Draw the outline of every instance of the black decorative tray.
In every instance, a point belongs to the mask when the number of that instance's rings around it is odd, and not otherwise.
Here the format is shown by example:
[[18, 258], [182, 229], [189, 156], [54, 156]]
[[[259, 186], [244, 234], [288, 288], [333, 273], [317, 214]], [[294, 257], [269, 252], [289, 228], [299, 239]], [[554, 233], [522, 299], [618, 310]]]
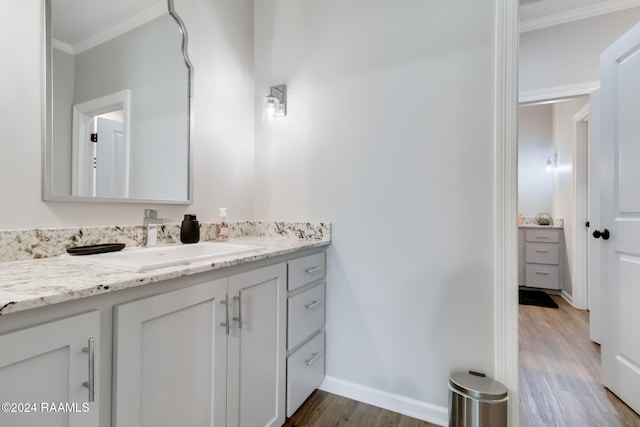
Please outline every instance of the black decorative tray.
[[65, 250], [71, 255], [87, 255], [103, 253], [119, 251], [123, 249], [126, 245], [122, 243], [108, 243], [104, 244], [100, 244], [83, 246], [70, 247]]

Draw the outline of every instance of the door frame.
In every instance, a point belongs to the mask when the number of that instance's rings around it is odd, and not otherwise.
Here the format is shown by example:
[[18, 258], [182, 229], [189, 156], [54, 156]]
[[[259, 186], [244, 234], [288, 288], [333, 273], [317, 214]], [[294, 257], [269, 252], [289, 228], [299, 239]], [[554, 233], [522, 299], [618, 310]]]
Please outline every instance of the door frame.
[[571, 262], [573, 269], [571, 304], [578, 309], [587, 309], [589, 298], [588, 291], [587, 234], [583, 227], [587, 220], [588, 210], [588, 123], [590, 112], [590, 104], [588, 103], [573, 115], [573, 123], [572, 127], [575, 141], [574, 154], [573, 185], [575, 189], [575, 227], [573, 240], [574, 253]]
[[513, 427], [519, 426], [518, 367], [518, 298], [517, 275], [518, 248], [517, 243], [517, 131], [518, 87], [518, 45], [519, 41], [518, 20], [518, 0], [495, 0], [494, 69], [494, 182], [493, 186], [494, 216], [493, 228], [494, 232], [493, 247], [494, 275], [494, 377], [508, 388], [510, 397], [508, 401], [508, 424]]
[[[91, 196], [89, 189], [93, 187], [92, 163], [93, 153], [86, 149], [86, 136], [91, 133], [89, 124], [95, 116], [123, 109], [123, 120], [124, 142], [127, 154], [126, 171], [130, 171], [130, 152], [131, 92], [128, 88], [121, 91], [94, 99], [73, 105], [72, 130], [72, 196]], [[129, 172], [127, 172], [127, 189], [129, 178]]]
[[[508, 413], [508, 426], [519, 427], [519, 401], [518, 378], [519, 369], [518, 346], [518, 297], [517, 274], [518, 261], [517, 234], [517, 110], [520, 97], [518, 89], [518, 47], [519, 41], [518, 0], [495, 0], [495, 36], [494, 55], [495, 59], [494, 100], [494, 234], [494, 372], [495, 378], [505, 384], [509, 390]], [[591, 85], [586, 85], [579, 90], [587, 94], [596, 88]], [[558, 88], [551, 88], [548, 95], [557, 98]], [[536, 93], [536, 98], [543, 97], [544, 93]]]

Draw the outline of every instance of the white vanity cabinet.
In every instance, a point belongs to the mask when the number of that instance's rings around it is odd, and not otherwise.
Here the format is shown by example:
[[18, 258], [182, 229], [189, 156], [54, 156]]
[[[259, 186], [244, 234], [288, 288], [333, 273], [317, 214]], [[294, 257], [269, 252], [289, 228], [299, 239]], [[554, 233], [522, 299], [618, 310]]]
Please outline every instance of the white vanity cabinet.
[[224, 426], [226, 421], [226, 382], [227, 340], [226, 327], [219, 324], [226, 322], [227, 279], [219, 279], [174, 291], [165, 293], [118, 305], [114, 308], [114, 327], [112, 423], [114, 427], [127, 426], [152, 427], [165, 425], [204, 426]]
[[325, 375], [325, 335], [324, 331], [325, 321], [325, 251], [290, 260], [288, 264], [288, 303], [287, 348], [288, 352], [287, 363], [287, 415], [289, 418], [322, 382]]
[[[62, 303], [2, 316], [0, 324], [0, 402], [78, 404], [79, 411], [69, 412], [22, 414], [0, 412], [0, 426], [142, 427], [161, 426], [218, 427], [279, 427], [324, 379], [325, 253], [323, 249], [309, 249], [227, 268], [192, 274]], [[92, 359], [95, 402], [89, 402], [89, 372]], [[94, 359], [82, 350], [91, 340]]]
[[228, 343], [227, 408], [227, 427], [280, 427], [285, 421], [285, 372], [286, 350], [285, 342], [286, 324], [286, 284], [287, 274], [285, 262], [229, 277], [229, 308], [231, 325]]
[[278, 427], [284, 424], [286, 299], [286, 264], [281, 263], [116, 306], [114, 321], [114, 351], [113, 414], [114, 426], [131, 426], [152, 427], [163, 425], [250, 427]]
[[561, 266], [563, 242], [561, 229], [526, 228], [520, 233], [521, 240], [521, 248], [523, 260], [523, 270], [520, 276], [524, 282], [519, 283], [529, 287], [541, 288], [558, 290], [561, 289], [562, 271]]
[[0, 401], [5, 405], [0, 412], [0, 425], [4, 427], [35, 426], [66, 427], [98, 427], [100, 410], [98, 385], [100, 381], [99, 375], [100, 317], [98, 310], [73, 316], [10, 332], [0, 335]]

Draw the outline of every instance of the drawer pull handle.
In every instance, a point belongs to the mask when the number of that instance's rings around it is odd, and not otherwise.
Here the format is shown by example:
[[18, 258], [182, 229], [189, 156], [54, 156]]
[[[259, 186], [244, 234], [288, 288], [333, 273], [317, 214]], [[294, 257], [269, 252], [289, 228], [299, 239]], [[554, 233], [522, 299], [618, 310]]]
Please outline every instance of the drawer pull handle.
[[536, 274], [547, 275], [551, 274], [550, 273], [545, 271], [536, 271]]
[[238, 296], [234, 296], [233, 299], [238, 301], [238, 315], [237, 317], [233, 317], [233, 320], [238, 322], [238, 328], [242, 330], [242, 322], [243, 324], [242, 315], [242, 298], [240, 293]]
[[316, 307], [322, 303], [321, 301], [315, 300], [317, 301], [312, 301], [311, 303], [304, 305], [305, 309], [310, 310]]
[[548, 253], [551, 251], [547, 250], [536, 250], [537, 253]]
[[539, 239], [549, 239], [549, 236], [546, 236], [536, 235], [536, 238]]
[[305, 360], [305, 365], [307, 366], [311, 366], [319, 357], [321, 353], [320, 352], [316, 352], [315, 354], [314, 352], [308, 360]]
[[229, 312], [228, 297], [224, 300], [220, 301], [221, 304], [225, 305], [225, 322], [220, 323], [220, 326], [225, 327], [226, 335], [229, 335], [230, 331]]
[[321, 270], [321, 267], [317, 266], [316, 267], [312, 267], [305, 269], [305, 272], [308, 274], [314, 273], [315, 272]]
[[95, 402], [95, 338], [90, 338], [88, 341], [88, 347], [84, 347], [82, 350], [83, 352], [88, 353], [88, 381], [83, 382], [82, 385], [88, 389], [88, 402]]

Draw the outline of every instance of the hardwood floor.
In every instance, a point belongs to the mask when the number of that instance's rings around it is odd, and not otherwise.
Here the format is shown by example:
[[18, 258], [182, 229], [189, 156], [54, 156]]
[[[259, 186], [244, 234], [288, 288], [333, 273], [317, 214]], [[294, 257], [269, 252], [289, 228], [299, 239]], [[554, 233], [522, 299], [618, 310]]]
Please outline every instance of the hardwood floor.
[[[519, 305], [520, 385], [520, 427], [640, 427], [640, 416], [633, 411], [600, 384], [600, 350], [598, 345], [590, 341], [588, 335], [588, 312], [574, 309], [562, 297], [551, 295], [560, 308], [556, 309]], [[349, 399], [316, 390], [295, 414], [282, 427], [435, 427], [435, 425]]]
[[640, 417], [615, 396], [600, 384], [600, 347], [589, 340], [588, 327], [588, 312], [574, 309], [561, 296], [551, 295], [558, 305], [558, 309], [519, 305], [520, 389], [520, 411], [521, 427], [631, 427], [640, 426]]
[[436, 425], [399, 414], [343, 397], [316, 390], [298, 410], [292, 417], [287, 420], [283, 427], [412, 427], [435, 427]]

